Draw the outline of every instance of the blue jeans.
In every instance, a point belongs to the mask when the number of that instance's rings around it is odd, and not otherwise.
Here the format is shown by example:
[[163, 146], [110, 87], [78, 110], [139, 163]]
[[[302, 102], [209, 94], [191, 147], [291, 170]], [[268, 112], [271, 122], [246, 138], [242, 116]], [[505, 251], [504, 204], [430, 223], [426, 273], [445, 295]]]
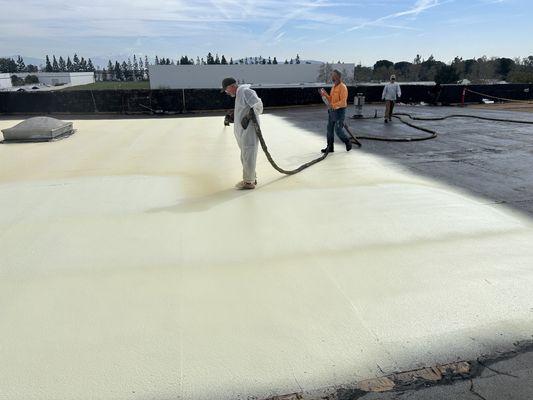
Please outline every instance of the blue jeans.
[[334, 110], [328, 110], [328, 114], [327, 137], [327, 146], [333, 149], [334, 137], [334, 132], [336, 133], [339, 139], [345, 143], [348, 139], [344, 131], [344, 124], [346, 112], [346, 108], [342, 108]]

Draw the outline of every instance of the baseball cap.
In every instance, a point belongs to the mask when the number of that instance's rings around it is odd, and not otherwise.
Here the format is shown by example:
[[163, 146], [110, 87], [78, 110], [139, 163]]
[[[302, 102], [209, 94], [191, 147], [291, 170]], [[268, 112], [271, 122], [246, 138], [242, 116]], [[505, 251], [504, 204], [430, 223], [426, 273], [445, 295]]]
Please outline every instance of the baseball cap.
[[221, 93], [225, 92], [226, 88], [231, 85], [236, 83], [236, 81], [234, 78], [230, 77], [226, 78], [224, 78], [222, 82], [222, 88]]

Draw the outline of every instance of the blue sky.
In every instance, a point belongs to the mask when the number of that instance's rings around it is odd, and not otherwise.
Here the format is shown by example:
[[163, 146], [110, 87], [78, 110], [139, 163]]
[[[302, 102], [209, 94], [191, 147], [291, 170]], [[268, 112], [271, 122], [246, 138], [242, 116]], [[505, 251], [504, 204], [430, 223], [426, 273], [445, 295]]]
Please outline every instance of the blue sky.
[[385, 58], [393, 61], [412, 60], [417, 53], [426, 58], [432, 53], [436, 58], [448, 61], [457, 55], [464, 57], [497, 56], [517, 57], [533, 54], [532, 42], [533, 32], [533, 0], [306, 0], [298, 1], [276, 0], [202, 0], [198, 1], [176, 0], [43, 0], [0, 0], [0, 39], [0, 55], [22, 55], [42, 58], [45, 54], [70, 55], [75, 52], [90, 57], [103, 57], [130, 54], [164, 55], [173, 59], [183, 54], [195, 57], [211, 51], [234, 57], [269, 55], [284, 59], [299, 53], [302, 58], [329, 61], [361, 62], [371, 66], [376, 60]]

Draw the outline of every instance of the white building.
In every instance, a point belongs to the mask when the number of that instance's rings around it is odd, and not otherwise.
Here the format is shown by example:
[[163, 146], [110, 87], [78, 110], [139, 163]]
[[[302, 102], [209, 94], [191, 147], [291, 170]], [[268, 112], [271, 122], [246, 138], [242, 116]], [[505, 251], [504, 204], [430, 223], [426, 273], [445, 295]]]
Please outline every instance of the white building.
[[13, 73], [0, 74], [0, 89], [12, 89], [11, 76], [14, 75], [22, 79], [29, 75], [37, 76], [40, 84], [51, 86], [75, 86], [89, 84], [95, 82], [94, 73], [92, 72], [48, 72], [22, 73], [17, 72]]
[[55, 86], [60, 85], [65, 85], [74, 86], [87, 84], [94, 83], [95, 81], [93, 72], [39, 72], [37, 73], [19, 73], [13, 74], [23, 78], [28, 75], [36, 75], [38, 78], [40, 83], [47, 85]]
[[271, 85], [278, 86], [300, 84], [311, 84], [325, 81], [324, 73], [336, 69], [340, 70], [349, 80], [353, 79], [355, 64], [262, 64], [256, 64], [248, 65], [239, 64], [235, 65], [149, 65], [150, 89], [188, 89], [197, 88], [205, 89], [220, 88], [222, 79], [226, 77], [233, 77], [240, 83], [248, 83], [257, 86], [266, 86]]
[[11, 74], [7, 73], [0, 73], [0, 90], [5, 89], [11, 88], [12, 87], [11, 78]]

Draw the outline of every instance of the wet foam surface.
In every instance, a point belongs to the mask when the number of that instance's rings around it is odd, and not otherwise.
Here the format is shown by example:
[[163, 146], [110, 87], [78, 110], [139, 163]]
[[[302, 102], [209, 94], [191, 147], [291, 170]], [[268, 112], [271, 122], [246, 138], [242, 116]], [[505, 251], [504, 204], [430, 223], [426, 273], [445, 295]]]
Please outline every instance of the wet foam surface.
[[[530, 218], [427, 178], [416, 176], [391, 161], [355, 150], [349, 153], [338, 151], [321, 163], [291, 178], [278, 175], [260, 153], [258, 168], [259, 189], [241, 192], [231, 188], [241, 177], [238, 149], [231, 128], [224, 128], [221, 117], [198, 117], [181, 119], [75, 120], [76, 135], [60, 142], [0, 145], [0, 357], [0, 399], [104, 398], [109, 399], [151, 398], [218, 399], [312, 391], [421, 365], [467, 358], [531, 336], [533, 325], [533, 230]], [[324, 141], [274, 114], [262, 118], [264, 135], [277, 162], [289, 169], [316, 157]], [[3, 121], [0, 129], [13, 125], [18, 121]]]

